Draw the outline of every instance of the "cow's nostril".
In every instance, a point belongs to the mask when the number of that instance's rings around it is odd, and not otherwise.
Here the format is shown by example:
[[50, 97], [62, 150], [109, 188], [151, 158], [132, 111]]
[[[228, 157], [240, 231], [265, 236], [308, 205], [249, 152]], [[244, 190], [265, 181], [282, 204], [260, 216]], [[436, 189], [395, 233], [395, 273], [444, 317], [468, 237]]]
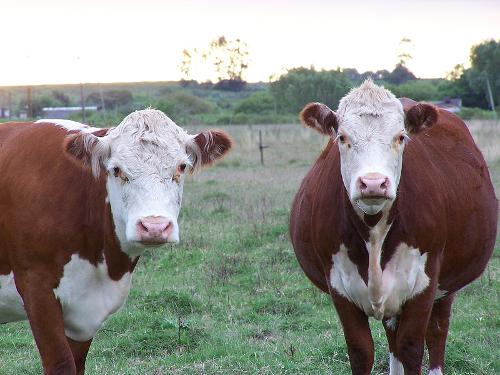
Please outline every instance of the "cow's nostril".
[[387, 180], [386, 180], [381, 184], [381, 188], [383, 189], [387, 189]]
[[139, 222], [140, 229], [144, 231], [145, 232], [149, 232], [148, 226], [144, 224], [144, 223], [141, 219]]
[[365, 190], [367, 189], [367, 185], [363, 182], [361, 180], [360, 184], [360, 188], [361, 190]]
[[170, 221], [165, 227], [162, 232], [163, 233], [167, 235], [169, 235], [173, 228], [173, 223]]

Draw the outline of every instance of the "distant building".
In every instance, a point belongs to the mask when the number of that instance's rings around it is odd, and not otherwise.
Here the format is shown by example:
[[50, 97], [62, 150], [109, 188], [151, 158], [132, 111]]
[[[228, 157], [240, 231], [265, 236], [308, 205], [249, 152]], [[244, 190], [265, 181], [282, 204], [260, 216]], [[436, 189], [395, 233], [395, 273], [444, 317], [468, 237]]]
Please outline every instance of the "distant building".
[[9, 118], [10, 116], [10, 112], [8, 108], [4, 108], [0, 107], [0, 118]]
[[431, 103], [433, 104], [439, 108], [441, 108], [453, 113], [460, 112], [460, 111], [462, 107], [462, 102], [461, 98], [449, 98], [445, 97], [440, 101], [435, 101]]
[[[42, 108], [43, 118], [65, 119], [71, 115], [75, 113], [80, 113], [83, 109], [79, 106], [80, 107], [46, 107]], [[86, 106], [85, 109], [86, 112], [91, 112], [98, 111], [99, 107], [95, 106]]]

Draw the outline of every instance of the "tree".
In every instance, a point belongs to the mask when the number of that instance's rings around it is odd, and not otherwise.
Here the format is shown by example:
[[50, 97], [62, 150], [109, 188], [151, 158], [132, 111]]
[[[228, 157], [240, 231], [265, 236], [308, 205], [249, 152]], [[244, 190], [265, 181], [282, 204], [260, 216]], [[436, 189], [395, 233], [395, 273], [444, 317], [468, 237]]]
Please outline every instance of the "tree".
[[471, 87], [471, 70], [469, 69], [464, 70], [462, 66], [456, 66], [454, 70], [450, 73], [445, 81], [438, 86], [438, 88], [441, 97], [457, 98], [461, 98], [463, 106], [468, 107], [472, 107], [487, 108], [486, 96], [482, 93], [477, 93], [474, 88]]
[[277, 80], [271, 83], [270, 88], [276, 102], [277, 110], [281, 113], [298, 113], [307, 103], [315, 101], [324, 103], [332, 108], [336, 108], [341, 98], [349, 91], [351, 84], [346, 75], [341, 70], [317, 71], [313, 67], [309, 68], [302, 67], [289, 70]]
[[243, 78], [244, 74], [248, 67], [248, 52], [246, 43], [239, 39], [231, 40], [227, 40], [225, 36], [220, 36], [212, 41], [208, 50], [204, 53], [205, 60], [209, 61], [213, 64], [217, 77], [218, 81], [215, 87], [219, 89], [234, 91], [240, 91], [244, 86], [245, 82]]
[[257, 92], [242, 100], [238, 102], [236, 106], [234, 111], [235, 113], [254, 114], [268, 114], [274, 112], [275, 106], [275, 102], [273, 97], [270, 92], [266, 91]]
[[397, 55], [398, 61], [397, 65], [405, 66], [408, 61], [412, 59], [412, 55], [411, 55], [410, 51], [412, 48], [412, 42], [411, 38], [403, 37], [400, 42], [398, 48]]
[[[242, 89], [246, 83], [244, 79], [244, 74], [248, 67], [248, 49], [246, 43], [239, 39], [229, 40], [224, 36], [219, 36], [213, 40], [207, 48], [202, 50], [195, 49], [191, 50], [184, 49], [182, 52], [182, 59], [178, 66], [182, 77], [181, 84], [185, 86], [192, 85], [195, 81], [210, 80], [211, 76], [206, 77], [206, 68], [207, 63], [213, 66], [216, 83], [213, 88], [224, 90], [238, 91]], [[201, 72], [205, 77], [196, 77]]]
[[404, 83], [408, 81], [415, 80], [416, 76], [405, 66], [399, 63], [398, 63], [393, 71], [386, 76], [385, 79], [387, 82], [395, 84], [400, 84]]
[[132, 93], [126, 90], [109, 90], [103, 92], [102, 98], [101, 102], [101, 96], [99, 92], [94, 92], [88, 95], [85, 102], [99, 106], [102, 105], [103, 100], [106, 109], [114, 109], [118, 107], [122, 107], [128, 105], [132, 103], [133, 99]]
[[391, 73], [387, 74], [384, 78], [387, 82], [395, 84], [401, 84], [416, 79], [416, 76], [408, 69], [406, 65], [408, 61], [412, 59], [410, 51], [412, 47], [412, 42], [410, 38], [405, 37], [400, 40], [397, 52], [398, 64], [397, 62], [395, 69]]
[[211, 59], [217, 73], [219, 80], [243, 80], [243, 75], [248, 66], [248, 56], [247, 45], [239, 39], [231, 40], [227, 40], [224, 35], [212, 40], [207, 54], [207, 58]]
[[440, 100], [442, 97], [439, 92], [438, 86], [433, 81], [427, 80], [413, 80], [397, 85], [387, 85], [387, 88], [394, 94], [398, 97], [407, 97], [417, 101], [423, 101]]
[[184, 81], [189, 81], [191, 80], [190, 71], [191, 73], [192, 57], [192, 52], [191, 52], [185, 48], [182, 52], [182, 59], [179, 65], [179, 69], [181, 72], [181, 80]]
[[456, 65], [452, 71], [447, 76], [447, 81], [440, 86], [440, 90], [445, 96], [454, 97], [461, 97], [463, 105], [467, 107], [477, 107], [486, 109], [490, 109], [489, 96], [487, 86], [487, 81], [489, 81], [493, 98], [495, 104], [498, 105], [500, 100], [500, 41], [489, 40], [473, 46], [470, 54], [471, 68], [465, 70], [463, 65]]
[[490, 86], [494, 102], [498, 105], [500, 98], [500, 40], [489, 40], [472, 47], [470, 57], [471, 63], [470, 84], [476, 93], [484, 93], [484, 94], [488, 103], [489, 101], [489, 94], [487, 90], [488, 83]]
[[53, 90], [52, 92], [52, 96], [63, 106], [69, 106], [70, 100], [69, 96], [63, 92], [58, 90]]
[[385, 70], [378, 70], [375, 72], [370, 71], [366, 71], [362, 73], [358, 73], [357, 69], [353, 68], [346, 68], [341, 70], [351, 81], [356, 83], [360, 83], [364, 81], [368, 78], [372, 78], [374, 80], [386, 80], [390, 73], [389, 71]]
[[[48, 107], [55, 107], [61, 104], [51, 95], [45, 94], [41, 94], [43, 95], [36, 96], [32, 99], [31, 104], [31, 109], [33, 117], [43, 116], [43, 108]], [[24, 98], [20, 100], [19, 107], [23, 109], [27, 107], [27, 100]]]

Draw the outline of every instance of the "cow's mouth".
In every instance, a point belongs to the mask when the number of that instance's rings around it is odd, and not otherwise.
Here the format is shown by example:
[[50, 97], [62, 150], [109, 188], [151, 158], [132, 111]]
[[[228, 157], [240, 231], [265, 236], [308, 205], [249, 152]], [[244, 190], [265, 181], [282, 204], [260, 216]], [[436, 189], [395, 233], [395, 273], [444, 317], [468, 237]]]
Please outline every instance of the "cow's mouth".
[[385, 203], [386, 201], [390, 199], [388, 196], [382, 195], [361, 195], [355, 199], [356, 204], [373, 205], [377, 205]]
[[388, 197], [384, 196], [371, 196], [367, 197], [361, 197], [355, 200], [356, 205], [364, 214], [372, 215], [376, 214], [382, 210], [385, 204], [389, 199]]
[[136, 241], [136, 243], [144, 247], [157, 247], [162, 246], [168, 243], [170, 242], [165, 240], [165, 241], [161, 240], [163, 241]]

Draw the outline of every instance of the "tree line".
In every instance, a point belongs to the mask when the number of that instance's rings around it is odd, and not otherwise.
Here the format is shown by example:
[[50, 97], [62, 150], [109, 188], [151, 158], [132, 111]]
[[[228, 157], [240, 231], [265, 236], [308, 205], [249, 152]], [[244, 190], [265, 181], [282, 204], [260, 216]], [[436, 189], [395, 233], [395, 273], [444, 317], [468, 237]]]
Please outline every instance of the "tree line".
[[[151, 106], [162, 110], [181, 123], [229, 124], [290, 122], [297, 120], [297, 114], [306, 103], [313, 101], [321, 101], [333, 108], [337, 107], [339, 101], [349, 90], [369, 77], [388, 88], [398, 97], [406, 96], [418, 101], [441, 100], [445, 98], [461, 98], [464, 107], [491, 109], [492, 103], [498, 107], [500, 100], [500, 40], [488, 40], [471, 47], [469, 69], [459, 64], [443, 79], [419, 79], [406, 67], [411, 55], [403, 49], [398, 56], [398, 62], [392, 71], [384, 70], [361, 72], [351, 68], [328, 70], [318, 70], [313, 67], [292, 68], [269, 83], [245, 83], [245, 73], [249, 65], [248, 51], [245, 43], [238, 39], [231, 40], [222, 36], [215, 39], [204, 49], [184, 50], [180, 67], [183, 79], [178, 83], [157, 83], [154, 89], [130, 84], [126, 87], [108, 85], [107, 89], [84, 90], [84, 105], [94, 105], [105, 111], [88, 115], [86, 121], [96, 124], [115, 122], [134, 109]], [[43, 116], [42, 107], [54, 107], [81, 106], [80, 93], [59, 88], [42, 90], [34, 89], [32, 99], [32, 114], [36, 117]], [[27, 107], [27, 96], [19, 91], [9, 99], [0, 91], [0, 107], [5, 107], [7, 102], [12, 103], [12, 113], [18, 113]], [[214, 82], [195, 79], [196, 64], [212, 68]], [[470, 111], [470, 116], [487, 115], [478, 110]], [[79, 114], [75, 114], [74, 119], [79, 121]]]
[[[346, 94], [350, 87], [358, 84], [369, 77], [391, 89], [397, 96], [406, 96], [419, 100], [439, 100], [445, 98], [461, 98], [464, 106], [491, 109], [494, 104], [498, 106], [500, 99], [500, 40], [489, 40], [473, 46], [470, 53], [471, 68], [465, 69], [463, 65], [456, 65], [445, 79], [427, 80], [418, 79], [406, 66], [411, 57], [405, 46], [412, 41], [405, 37], [400, 42], [401, 49], [398, 54], [398, 62], [392, 71], [384, 70], [370, 71], [359, 73], [355, 68], [348, 68], [332, 70], [317, 70], [313, 67], [307, 68], [302, 67], [290, 69], [275, 80], [270, 83], [270, 92], [275, 103], [274, 108], [278, 113], [290, 113], [298, 110], [309, 101], [321, 101], [336, 107], [341, 97]], [[218, 82], [214, 84], [208, 83], [210, 88], [239, 91], [245, 86], [244, 73], [248, 67], [248, 52], [244, 43], [238, 39], [231, 41], [222, 36], [214, 40], [201, 55], [206, 61], [211, 60], [218, 75]], [[184, 50], [182, 62], [180, 66], [184, 81], [192, 85], [199, 84], [190, 75], [190, 69], [195, 52]], [[261, 103], [267, 109], [268, 98]]]

